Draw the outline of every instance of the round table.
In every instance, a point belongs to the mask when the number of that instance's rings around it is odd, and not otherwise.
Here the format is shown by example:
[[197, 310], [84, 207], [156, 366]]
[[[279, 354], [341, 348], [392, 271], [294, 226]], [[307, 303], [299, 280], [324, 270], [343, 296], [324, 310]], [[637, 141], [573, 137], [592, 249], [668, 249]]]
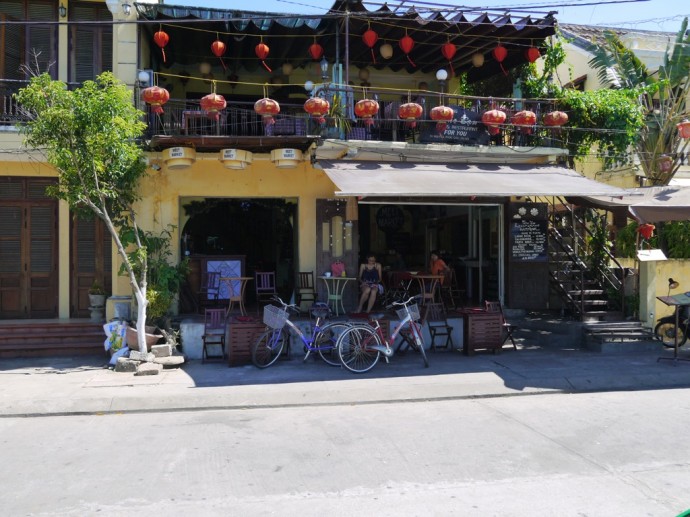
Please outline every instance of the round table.
[[343, 292], [348, 281], [356, 280], [356, 278], [339, 276], [320, 276], [319, 278], [324, 281], [327, 291], [327, 299], [329, 307], [331, 308], [335, 316], [346, 313], [343, 303]]
[[248, 281], [253, 280], [253, 277], [220, 277], [220, 281], [225, 283], [228, 287], [228, 307], [226, 311], [226, 317], [229, 315], [235, 303], [237, 303], [239, 307], [241, 315], [246, 317], [246, 312], [244, 304], [244, 297], [246, 286]]
[[444, 277], [443, 275], [419, 274], [413, 274], [412, 277], [418, 280], [421, 296], [421, 306], [428, 302], [435, 302], [436, 293], [441, 281]]

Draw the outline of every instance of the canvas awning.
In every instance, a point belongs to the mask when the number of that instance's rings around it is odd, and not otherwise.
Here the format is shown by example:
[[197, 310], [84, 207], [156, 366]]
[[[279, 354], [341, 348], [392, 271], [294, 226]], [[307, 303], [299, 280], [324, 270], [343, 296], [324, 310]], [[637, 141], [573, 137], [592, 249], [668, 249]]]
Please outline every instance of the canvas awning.
[[336, 196], [356, 196], [371, 202], [377, 199], [412, 198], [423, 202], [423, 198], [438, 200], [445, 198], [493, 198], [514, 196], [623, 196], [627, 191], [588, 179], [572, 170], [557, 166], [538, 166], [526, 164], [512, 165], [475, 164], [477, 165], [397, 162], [393, 163], [319, 160], [318, 165], [329, 177], [337, 187]]
[[690, 187], [667, 185], [669, 186], [642, 187], [625, 190], [626, 194], [621, 197], [601, 196], [585, 197], [580, 200], [571, 200], [575, 202], [585, 203], [590, 206], [611, 210], [622, 207], [627, 209], [637, 220], [643, 223], [649, 222], [672, 221], [690, 221]]

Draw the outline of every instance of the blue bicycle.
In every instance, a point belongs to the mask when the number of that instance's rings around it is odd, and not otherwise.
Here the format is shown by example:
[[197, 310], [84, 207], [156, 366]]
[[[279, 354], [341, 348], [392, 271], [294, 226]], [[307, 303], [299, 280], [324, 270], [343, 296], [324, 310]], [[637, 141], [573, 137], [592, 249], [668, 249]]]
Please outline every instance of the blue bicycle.
[[309, 310], [315, 319], [315, 323], [311, 327], [311, 334], [307, 337], [289, 318], [289, 310], [299, 312], [299, 308], [293, 304], [287, 304], [281, 299], [275, 296], [274, 300], [281, 306], [269, 305], [264, 306], [263, 322], [270, 328], [260, 336], [252, 348], [252, 363], [259, 368], [266, 368], [275, 363], [284, 349], [289, 349], [290, 331], [300, 338], [304, 346], [306, 353], [303, 360], [306, 361], [312, 352], [317, 352], [323, 361], [330, 365], [341, 366], [340, 360], [336, 347], [339, 336], [351, 326], [345, 322], [332, 322], [322, 326], [320, 322], [330, 314], [329, 307], [316, 304]]

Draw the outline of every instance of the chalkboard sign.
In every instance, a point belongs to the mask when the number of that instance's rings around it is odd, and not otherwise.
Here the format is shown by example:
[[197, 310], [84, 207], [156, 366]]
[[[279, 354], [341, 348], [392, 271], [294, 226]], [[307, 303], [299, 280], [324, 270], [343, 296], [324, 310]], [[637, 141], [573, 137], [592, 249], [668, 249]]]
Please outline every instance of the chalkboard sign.
[[436, 124], [430, 124], [428, 128], [422, 131], [420, 138], [420, 143], [441, 143], [471, 145], [488, 145], [490, 139], [485, 127], [481, 120], [481, 114], [456, 106], [453, 107], [454, 115], [453, 120], [447, 123], [447, 127], [444, 132], [439, 132], [436, 128]]
[[401, 209], [394, 205], [385, 205], [377, 210], [376, 217], [376, 222], [379, 229], [385, 232], [393, 232], [398, 230], [403, 226], [405, 218]]
[[547, 222], [536, 220], [511, 221], [510, 238], [510, 257], [511, 261], [520, 262], [546, 262], [548, 258], [547, 239]]

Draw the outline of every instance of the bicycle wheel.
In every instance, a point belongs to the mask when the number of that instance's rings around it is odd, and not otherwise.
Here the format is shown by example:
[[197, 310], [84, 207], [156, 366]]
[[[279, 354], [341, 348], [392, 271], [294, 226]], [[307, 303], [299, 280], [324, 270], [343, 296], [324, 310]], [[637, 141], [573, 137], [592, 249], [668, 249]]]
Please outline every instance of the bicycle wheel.
[[337, 347], [338, 355], [343, 366], [354, 373], [363, 373], [369, 371], [378, 361], [380, 356], [380, 352], [370, 347], [372, 345], [380, 345], [381, 343], [378, 335], [371, 327], [360, 325], [349, 328], [342, 333], [337, 343]]
[[410, 321], [410, 326], [411, 332], [413, 336], [413, 346], [422, 356], [425, 368], [430, 366], [429, 365], [425, 350], [425, 344], [422, 335], [422, 331], [419, 325], [415, 321]]
[[687, 335], [683, 326], [676, 328], [675, 322], [663, 321], [656, 325], [654, 332], [657, 338], [662, 342], [665, 347], [674, 348], [676, 331], [678, 332], [678, 345], [679, 347], [684, 345], [687, 339]]
[[341, 366], [342, 364], [337, 351], [337, 342], [339, 338], [351, 325], [343, 322], [333, 322], [323, 327], [314, 340], [314, 346], [317, 350], [319, 355], [323, 361], [332, 366]]
[[259, 368], [265, 368], [271, 366], [279, 357], [287, 340], [287, 334], [282, 330], [277, 330], [269, 330], [260, 335], [256, 342], [253, 346], [251, 355], [253, 364]]

